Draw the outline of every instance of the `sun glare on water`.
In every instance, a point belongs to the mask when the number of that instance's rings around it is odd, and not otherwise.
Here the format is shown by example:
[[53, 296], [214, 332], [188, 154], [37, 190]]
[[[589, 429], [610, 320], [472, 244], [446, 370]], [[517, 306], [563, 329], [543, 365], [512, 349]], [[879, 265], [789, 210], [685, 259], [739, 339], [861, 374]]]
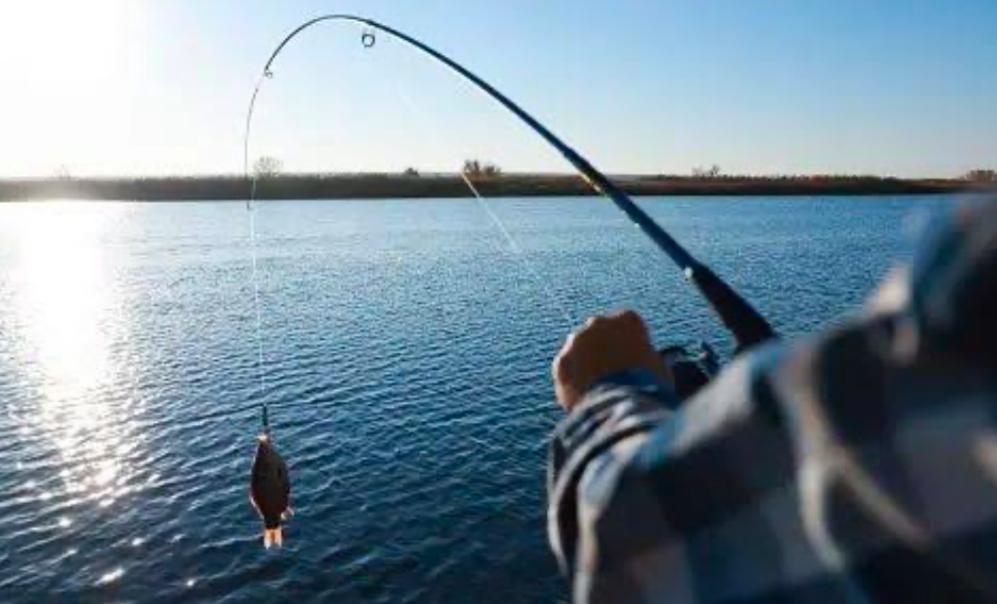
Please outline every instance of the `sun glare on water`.
[[[69, 201], [19, 204], [1, 209], [0, 252], [11, 255], [13, 270], [6, 278], [11, 294], [13, 330], [4, 337], [14, 337], [18, 369], [30, 384], [34, 384], [36, 407], [23, 409], [27, 426], [34, 426], [40, 436], [52, 443], [61, 460], [60, 480], [38, 485], [38, 499], [44, 504], [55, 497], [94, 501], [102, 506], [110, 505], [122, 491], [126, 467], [122, 454], [135, 444], [124, 431], [127, 423], [121, 419], [120, 401], [112, 401], [105, 387], [114, 379], [109, 330], [116, 330], [115, 337], [121, 337], [123, 320], [116, 306], [115, 285], [108, 268], [106, 236], [127, 209], [113, 204], [86, 204]], [[72, 524], [71, 517], [60, 521], [68, 529]]]
[[71, 202], [52, 202], [23, 208], [23, 214], [15, 218], [16, 232], [6, 231], [16, 238], [18, 313], [24, 327], [27, 343], [46, 379], [47, 398], [63, 401], [82, 395], [101, 381], [107, 369], [107, 344], [100, 327], [107, 307], [108, 291], [100, 242], [101, 226], [109, 217]]

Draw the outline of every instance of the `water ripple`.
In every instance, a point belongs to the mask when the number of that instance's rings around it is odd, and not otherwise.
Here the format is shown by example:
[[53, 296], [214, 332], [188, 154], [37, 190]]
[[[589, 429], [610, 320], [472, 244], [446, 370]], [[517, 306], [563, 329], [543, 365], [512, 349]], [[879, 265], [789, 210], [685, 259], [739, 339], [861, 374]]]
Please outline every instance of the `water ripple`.
[[[259, 384], [244, 205], [240, 203], [170, 204], [0, 204], [0, 458], [0, 512], [9, 527], [0, 538], [0, 601], [207, 601], [535, 602], [563, 599], [565, 591], [544, 541], [543, 463], [547, 436], [559, 414], [550, 402], [549, 361], [570, 327], [563, 312], [581, 321], [590, 312], [627, 306], [642, 310], [659, 340], [702, 338], [724, 347], [727, 340], [678, 274], [606, 204], [591, 200], [509, 200], [495, 205], [522, 252], [509, 252], [475, 204], [462, 200], [406, 202], [275, 202], [261, 205], [258, 226], [264, 381]], [[786, 334], [806, 331], [857, 305], [893, 257], [910, 253], [900, 230], [905, 215], [951, 202], [945, 198], [867, 199], [717, 199], [642, 201], [670, 230], [763, 308]], [[259, 522], [247, 502], [247, 479], [262, 400], [270, 405], [275, 440], [288, 459], [293, 479], [293, 517], [283, 550], [263, 550]]]

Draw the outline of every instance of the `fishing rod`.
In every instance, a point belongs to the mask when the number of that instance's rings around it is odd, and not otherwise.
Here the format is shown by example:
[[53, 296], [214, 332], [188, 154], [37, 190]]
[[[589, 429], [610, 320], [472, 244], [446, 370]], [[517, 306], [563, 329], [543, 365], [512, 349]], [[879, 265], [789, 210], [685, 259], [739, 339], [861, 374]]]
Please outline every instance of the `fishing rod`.
[[[514, 114], [552, 146], [579, 172], [587, 184], [596, 192], [608, 198], [636, 224], [672, 261], [696, 287], [709, 304], [722, 323], [733, 335], [739, 352], [775, 337], [775, 332], [764, 317], [725, 281], [691, 254], [645, 212], [621, 189], [586, 159], [518, 105], [481, 78], [443, 53], [400, 31], [377, 21], [355, 15], [338, 13], [319, 16], [305, 22], [290, 32], [279, 44], [268, 59], [251, 98], [247, 118], [244, 154], [244, 167], [248, 175], [248, 149], [249, 129], [257, 95], [264, 79], [272, 76], [272, 64], [287, 44], [304, 30], [320, 22], [338, 20], [359, 23], [403, 41], [442, 63], [477, 87]], [[366, 48], [374, 45], [373, 33], [365, 31], [360, 39]]]

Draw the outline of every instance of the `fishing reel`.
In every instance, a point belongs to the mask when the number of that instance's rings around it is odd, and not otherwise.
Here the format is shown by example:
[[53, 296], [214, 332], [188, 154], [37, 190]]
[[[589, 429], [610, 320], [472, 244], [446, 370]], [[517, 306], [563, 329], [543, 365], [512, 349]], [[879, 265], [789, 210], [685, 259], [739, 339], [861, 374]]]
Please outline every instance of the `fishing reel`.
[[710, 345], [702, 340], [684, 344], [668, 346], [659, 350], [660, 357], [670, 369], [674, 377], [674, 387], [679, 399], [683, 401], [692, 396], [715, 377], [720, 368], [718, 356]]

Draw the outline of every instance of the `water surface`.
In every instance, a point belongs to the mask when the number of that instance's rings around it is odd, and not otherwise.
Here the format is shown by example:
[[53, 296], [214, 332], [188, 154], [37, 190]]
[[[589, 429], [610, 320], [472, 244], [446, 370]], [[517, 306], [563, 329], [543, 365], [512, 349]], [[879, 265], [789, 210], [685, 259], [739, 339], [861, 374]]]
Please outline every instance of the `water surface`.
[[[550, 358], [570, 326], [599, 309], [630, 306], [645, 314], [659, 343], [701, 338], [727, 348], [725, 336], [673, 267], [606, 201], [587, 199], [492, 201], [491, 208], [513, 237], [512, 245], [473, 200], [265, 202], [259, 205], [257, 253], [263, 364], [262, 388], [257, 370], [257, 336], [246, 205], [242, 203], [0, 203], [0, 518], [0, 600], [211, 601], [537, 602], [562, 598], [565, 590], [545, 543], [543, 477], [546, 437], [557, 419], [547, 375]], [[743, 291], [786, 334], [801, 334], [853, 310], [893, 261], [911, 254], [910, 234], [928, 212], [952, 202], [946, 197], [646, 199], [641, 203], [677, 237]], [[246, 495], [260, 399], [270, 401], [276, 441], [292, 466], [294, 516], [282, 551], [265, 551]]]

